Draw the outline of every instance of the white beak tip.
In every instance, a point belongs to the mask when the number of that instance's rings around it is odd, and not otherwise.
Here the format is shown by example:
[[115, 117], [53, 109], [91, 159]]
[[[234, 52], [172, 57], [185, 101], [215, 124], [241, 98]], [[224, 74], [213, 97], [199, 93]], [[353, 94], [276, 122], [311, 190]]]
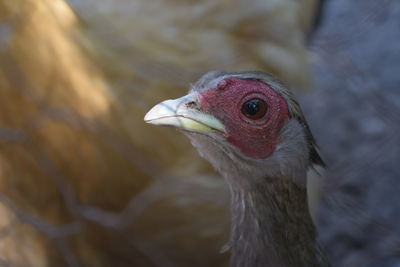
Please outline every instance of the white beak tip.
[[175, 115], [177, 111], [177, 107], [173, 100], [167, 100], [163, 102], [159, 104], [158, 104], [149, 110], [145, 116], [144, 119], [145, 122], [154, 124], [154, 120], [160, 119], [164, 117], [167, 117]]

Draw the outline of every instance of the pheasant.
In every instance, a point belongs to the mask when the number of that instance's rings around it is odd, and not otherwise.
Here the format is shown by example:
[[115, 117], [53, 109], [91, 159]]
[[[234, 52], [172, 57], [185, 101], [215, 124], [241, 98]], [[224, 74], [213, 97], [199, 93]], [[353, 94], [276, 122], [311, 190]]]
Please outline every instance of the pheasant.
[[200, 155], [209, 161], [225, 179], [229, 187], [231, 196], [231, 215], [232, 219], [230, 240], [227, 246], [231, 251], [231, 266], [308, 266], [330, 266], [316, 238], [316, 231], [310, 215], [307, 193], [307, 171], [315, 166], [324, 164], [318, 153], [316, 143], [299, 106], [289, 90], [271, 76], [261, 72], [217, 72], [208, 72], [193, 85], [186, 96], [173, 100], [167, 100], [153, 107], [145, 116], [145, 122], [157, 125], [172, 126], [181, 130], [198, 150]]

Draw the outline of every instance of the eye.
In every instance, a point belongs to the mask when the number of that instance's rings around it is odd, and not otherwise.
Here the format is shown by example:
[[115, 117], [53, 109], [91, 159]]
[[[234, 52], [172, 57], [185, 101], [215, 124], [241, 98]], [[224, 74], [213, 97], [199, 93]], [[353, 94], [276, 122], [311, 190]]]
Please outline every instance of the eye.
[[262, 118], [266, 114], [268, 109], [267, 105], [264, 100], [256, 98], [255, 98], [245, 102], [242, 106], [241, 111], [245, 116], [249, 118], [254, 120]]

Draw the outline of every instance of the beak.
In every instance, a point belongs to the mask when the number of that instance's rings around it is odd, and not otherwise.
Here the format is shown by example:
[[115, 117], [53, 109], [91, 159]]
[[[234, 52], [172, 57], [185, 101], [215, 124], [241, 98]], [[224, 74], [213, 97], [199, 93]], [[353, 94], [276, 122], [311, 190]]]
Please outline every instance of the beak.
[[172, 100], [167, 100], [155, 106], [144, 116], [144, 122], [156, 125], [171, 126], [180, 129], [190, 131], [206, 133], [214, 130], [225, 133], [225, 127], [218, 119], [208, 114], [204, 113], [193, 107], [193, 103], [197, 103], [196, 93], [192, 93], [180, 98]]

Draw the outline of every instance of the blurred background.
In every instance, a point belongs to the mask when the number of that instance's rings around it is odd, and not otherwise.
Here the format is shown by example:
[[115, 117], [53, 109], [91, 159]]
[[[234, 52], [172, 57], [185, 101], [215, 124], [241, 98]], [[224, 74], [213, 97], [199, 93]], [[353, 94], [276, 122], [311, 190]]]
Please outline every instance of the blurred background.
[[324, 197], [320, 204], [320, 237], [336, 266], [363, 266], [377, 255], [392, 258], [400, 255], [400, 202], [396, 198], [400, 188], [400, 87], [400, 2], [395, 0], [252, 0], [150, 1], [136, 0], [0, 0], [0, 266], [166, 266], [228, 266], [229, 253], [219, 253], [229, 237], [229, 195], [224, 182], [196, 152], [185, 138], [173, 130], [145, 125], [142, 117], [153, 105], [165, 99], [181, 96], [196, 79], [211, 70], [262, 70], [275, 75], [294, 90], [300, 101], [329, 168], [324, 178]]

